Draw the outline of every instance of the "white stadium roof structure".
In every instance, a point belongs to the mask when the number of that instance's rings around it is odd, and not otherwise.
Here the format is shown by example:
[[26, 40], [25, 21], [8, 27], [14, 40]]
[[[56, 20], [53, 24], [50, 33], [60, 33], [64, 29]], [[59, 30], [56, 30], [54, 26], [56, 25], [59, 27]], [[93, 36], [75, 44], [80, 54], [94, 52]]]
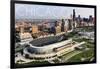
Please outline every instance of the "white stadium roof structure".
[[62, 38], [65, 36], [60, 36], [62, 35], [58, 36], [55, 36], [43, 38], [34, 40], [29, 43], [30, 47], [27, 47], [25, 50], [31, 54], [42, 53], [49, 53], [53, 52], [53, 49], [56, 48], [63, 46], [71, 42], [73, 40], [71, 39], [67, 40], [67, 37], [66, 39]]

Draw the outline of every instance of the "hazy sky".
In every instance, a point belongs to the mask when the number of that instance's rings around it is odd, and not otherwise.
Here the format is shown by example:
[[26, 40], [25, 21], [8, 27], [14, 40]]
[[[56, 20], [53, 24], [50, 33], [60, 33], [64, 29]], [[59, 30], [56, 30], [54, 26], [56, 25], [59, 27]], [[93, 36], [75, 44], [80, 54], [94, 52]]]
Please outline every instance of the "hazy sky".
[[34, 19], [56, 19], [69, 18], [72, 13], [73, 13], [73, 9], [75, 9], [76, 13], [76, 16], [80, 15], [82, 17], [87, 17], [88, 19], [89, 15], [95, 16], [94, 15], [94, 8], [85, 8], [81, 7], [83, 8], [74, 7], [70, 7], [58, 6], [54, 6], [42, 5], [38, 5], [24, 4], [15, 4], [15, 18], [17, 19], [21, 19], [19, 18], [24, 19], [24, 18], [31, 19], [29, 18]]

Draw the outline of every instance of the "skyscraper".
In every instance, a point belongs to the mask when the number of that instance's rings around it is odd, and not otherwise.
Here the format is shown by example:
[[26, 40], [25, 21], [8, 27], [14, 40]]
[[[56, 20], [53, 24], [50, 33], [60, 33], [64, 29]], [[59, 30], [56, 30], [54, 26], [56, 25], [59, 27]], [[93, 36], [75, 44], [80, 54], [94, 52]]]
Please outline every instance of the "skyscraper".
[[64, 31], [65, 26], [64, 28], [65, 24], [65, 23], [64, 19], [62, 19], [61, 30], [61, 32], [65, 32]]
[[91, 14], [89, 17], [89, 22], [92, 23], [93, 22], [93, 18]]
[[73, 9], [73, 21], [75, 21], [76, 15], [75, 9]]
[[75, 9], [73, 9], [73, 32], [75, 29], [75, 22], [76, 16]]

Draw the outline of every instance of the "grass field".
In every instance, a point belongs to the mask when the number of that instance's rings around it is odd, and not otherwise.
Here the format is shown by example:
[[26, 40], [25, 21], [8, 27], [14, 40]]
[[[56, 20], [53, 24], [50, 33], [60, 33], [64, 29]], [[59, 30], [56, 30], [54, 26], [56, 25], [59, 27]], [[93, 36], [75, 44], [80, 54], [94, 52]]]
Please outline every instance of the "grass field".
[[[94, 51], [95, 50], [91, 49], [89, 50], [88, 50], [76, 55], [69, 59], [67, 62], [81, 62], [86, 61], [90, 61], [91, 57], [92, 59], [94, 55]], [[83, 60], [82, 61], [82, 59], [83, 59]]]
[[43, 62], [37, 61], [32, 61], [32, 62], [21, 64], [16, 63], [15, 65], [18, 69], [18, 67], [22, 67], [33, 66], [39, 66], [40, 65], [51, 64], [47, 61], [41, 61]]

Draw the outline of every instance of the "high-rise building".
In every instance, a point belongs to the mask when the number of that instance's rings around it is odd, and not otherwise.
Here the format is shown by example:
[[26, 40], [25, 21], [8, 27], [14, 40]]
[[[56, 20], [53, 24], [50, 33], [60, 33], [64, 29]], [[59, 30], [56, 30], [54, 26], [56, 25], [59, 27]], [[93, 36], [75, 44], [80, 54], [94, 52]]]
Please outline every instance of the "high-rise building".
[[93, 22], [93, 18], [91, 14], [89, 17], [89, 22], [93, 23], [91, 22]]
[[79, 14], [77, 18], [77, 22], [78, 24], [77, 23], [78, 27], [81, 26], [81, 18]]
[[38, 27], [37, 25], [32, 25], [32, 34], [37, 33], [39, 32]]
[[75, 26], [76, 16], [75, 9], [73, 9], [73, 23], [72, 21], [73, 25], [72, 23], [73, 27], [73, 32], [75, 30]]
[[71, 30], [72, 28], [72, 20], [70, 19], [68, 19], [68, 30]]
[[75, 21], [76, 15], [75, 9], [73, 9], [73, 21]]
[[61, 33], [61, 26], [56, 26], [55, 29], [56, 29], [56, 33]]
[[64, 32], [65, 27], [64, 29], [65, 25], [65, 22], [63, 18], [62, 20], [61, 28], [61, 32]]
[[24, 27], [20, 27], [20, 33], [24, 33]]

